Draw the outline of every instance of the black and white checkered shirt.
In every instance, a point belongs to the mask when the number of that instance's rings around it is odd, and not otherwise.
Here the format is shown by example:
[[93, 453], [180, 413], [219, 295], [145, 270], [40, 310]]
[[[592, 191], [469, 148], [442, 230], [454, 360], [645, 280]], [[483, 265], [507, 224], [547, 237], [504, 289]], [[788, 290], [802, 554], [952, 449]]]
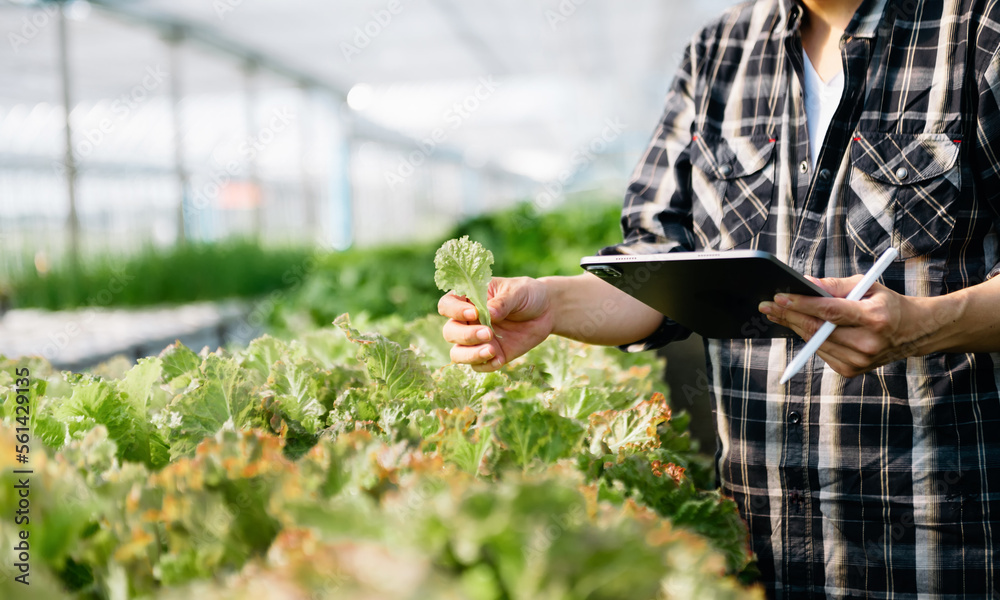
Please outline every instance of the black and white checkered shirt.
[[[996, 0], [865, 0], [841, 40], [845, 90], [813, 169], [810, 164], [803, 96], [802, 7], [793, 0], [761, 0], [737, 5], [693, 38], [668, 97], [664, 116], [628, 187], [623, 213], [624, 243], [604, 253], [750, 249], [768, 250], [800, 272], [820, 277], [843, 277], [865, 272], [890, 244], [901, 254], [881, 280], [897, 292], [913, 296], [937, 296], [984, 282], [1000, 262], [1000, 6]], [[839, 597], [895, 598], [1000, 598], [1000, 353], [939, 353], [900, 360], [854, 379], [842, 378], [816, 357], [784, 387], [778, 377], [803, 344], [797, 339], [709, 340], [708, 371], [719, 436], [718, 469], [723, 490], [734, 498], [747, 522], [770, 596], [780, 598]], [[627, 349], [653, 349], [685, 334], [677, 325], [667, 320], [655, 335]]]

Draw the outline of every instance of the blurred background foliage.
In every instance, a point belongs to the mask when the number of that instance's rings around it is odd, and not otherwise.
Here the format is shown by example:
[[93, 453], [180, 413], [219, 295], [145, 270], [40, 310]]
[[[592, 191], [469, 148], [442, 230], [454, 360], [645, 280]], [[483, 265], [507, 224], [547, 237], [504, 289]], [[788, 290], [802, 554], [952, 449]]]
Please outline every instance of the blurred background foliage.
[[[273, 308], [271, 322], [279, 328], [305, 320], [317, 326], [325, 325], [344, 312], [380, 317], [393, 315], [407, 319], [434, 312], [441, 293], [434, 284], [433, 252], [445, 239], [467, 235], [488, 247], [495, 255], [494, 275], [503, 276], [573, 275], [580, 272], [579, 259], [621, 239], [617, 223], [620, 208], [618, 202], [589, 195], [575, 196], [555, 210], [540, 212], [532, 203], [523, 203], [509, 209], [464, 220], [443, 238], [430, 242], [326, 252], [288, 245], [262, 245], [249, 239], [237, 238], [211, 243], [192, 243], [161, 249], [150, 246], [126, 258], [111, 255], [95, 256], [79, 266], [63, 260], [46, 272], [26, 263], [6, 286], [10, 301], [17, 308], [69, 309], [87, 306], [130, 307], [233, 298], [258, 300], [275, 291], [283, 291]], [[111, 295], [105, 291], [116, 282], [129, 283]]]

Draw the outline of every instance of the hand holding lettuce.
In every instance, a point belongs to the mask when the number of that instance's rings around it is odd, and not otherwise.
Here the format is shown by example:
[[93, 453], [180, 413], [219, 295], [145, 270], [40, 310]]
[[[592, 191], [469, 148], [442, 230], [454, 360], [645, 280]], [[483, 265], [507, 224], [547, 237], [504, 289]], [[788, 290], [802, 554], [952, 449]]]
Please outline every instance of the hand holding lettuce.
[[487, 303], [488, 293], [488, 285], [492, 277], [493, 254], [477, 242], [470, 240], [467, 235], [460, 238], [447, 241], [438, 250], [435, 256], [435, 282], [439, 289], [446, 292], [450, 291], [460, 296], [464, 296], [475, 305], [480, 323], [493, 330]]

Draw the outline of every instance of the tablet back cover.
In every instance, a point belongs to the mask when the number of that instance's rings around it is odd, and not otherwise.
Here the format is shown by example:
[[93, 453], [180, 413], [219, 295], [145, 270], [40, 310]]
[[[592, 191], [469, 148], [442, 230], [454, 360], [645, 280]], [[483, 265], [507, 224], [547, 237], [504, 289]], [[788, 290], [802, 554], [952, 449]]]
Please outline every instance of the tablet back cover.
[[730, 251], [726, 252], [696, 253], [681, 252], [668, 254], [585, 257], [581, 262], [582, 267], [704, 337], [724, 339], [791, 337], [797, 335], [791, 330], [773, 323], [757, 310], [760, 302], [772, 300], [780, 292], [817, 296], [830, 296], [769, 253], [754, 251]]

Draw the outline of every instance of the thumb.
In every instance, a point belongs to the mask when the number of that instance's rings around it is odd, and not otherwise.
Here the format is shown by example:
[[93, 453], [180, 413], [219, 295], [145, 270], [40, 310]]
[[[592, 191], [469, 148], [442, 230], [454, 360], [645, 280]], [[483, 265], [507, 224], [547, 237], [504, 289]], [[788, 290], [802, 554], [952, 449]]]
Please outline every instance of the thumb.
[[517, 284], [518, 279], [494, 278], [489, 285], [489, 298], [487, 304], [491, 319], [501, 321], [508, 318], [511, 314], [516, 312], [523, 303], [522, 295], [524, 292], [523, 287]]
[[836, 298], [845, 298], [860, 281], [864, 275], [855, 275], [847, 278], [828, 278], [818, 279], [810, 277], [809, 279], [824, 289]]
[[502, 289], [497, 291], [497, 295], [487, 301], [487, 306], [492, 320], [501, 321], [507, 318], [517, 304], [511, 294], [503, 293], [507, 291]]

